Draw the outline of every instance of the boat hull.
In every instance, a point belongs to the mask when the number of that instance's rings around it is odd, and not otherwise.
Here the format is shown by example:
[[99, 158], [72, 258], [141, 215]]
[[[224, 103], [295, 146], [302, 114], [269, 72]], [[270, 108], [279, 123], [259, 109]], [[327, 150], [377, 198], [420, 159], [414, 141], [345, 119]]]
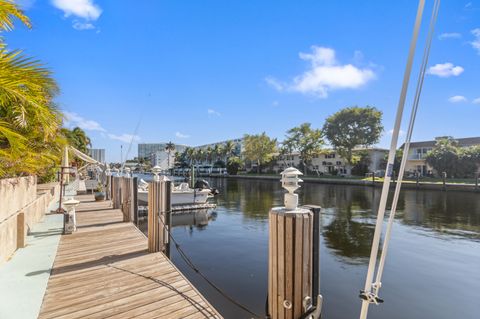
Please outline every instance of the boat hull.
[[[202, 204], [206, 203], [209, 197], [210, 191], [211, 190], [205, 189], [201, 190], [176, 191], [172, 191], [171, 198], [171, 205], [173, 206], [177, 205], [198, 204]], [[138, 190], [138, 200], [145, 203], [148, 203], [148, 191]]]

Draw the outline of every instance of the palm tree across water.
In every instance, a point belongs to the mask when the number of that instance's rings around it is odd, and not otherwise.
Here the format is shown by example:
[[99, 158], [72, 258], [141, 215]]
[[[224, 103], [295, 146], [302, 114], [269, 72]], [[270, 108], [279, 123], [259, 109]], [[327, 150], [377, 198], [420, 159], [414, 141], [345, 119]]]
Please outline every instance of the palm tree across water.
[[171, 152], [174, 151], [175, 151], [175, 144], [171, 141], [167, 143], [165, 149], [168, 153], [168, 160], [167, 158], [168, 164], [168, 169], [170, 169], [170, 162]]

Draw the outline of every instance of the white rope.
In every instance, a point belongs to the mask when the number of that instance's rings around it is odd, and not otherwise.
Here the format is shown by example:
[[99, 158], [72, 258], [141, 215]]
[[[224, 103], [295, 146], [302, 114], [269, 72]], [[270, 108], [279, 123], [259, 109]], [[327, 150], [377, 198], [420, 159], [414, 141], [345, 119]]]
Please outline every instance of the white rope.
[[391, 236], [391, 232], [396, 212], [400, 192], [408, 156], [410, 144], [417, 113], [425, 75], [427, 65], [436, 22], [440, 4], [440, 0], [435, 0], [429, 28], [429, 32], [427, 38], [423, 58], [416, 89], [410, 120], [405, 141], [402, 159], [390, 213], [389, 219], [386, 230], [384, 242], [374, 285], [375, 295], [378, 295], [381, 285], [382, 276]]
[[[390, 183], [393, 171], [393, 166], [397, 145], [398, 139], [408, 87], [415, 51], [417, 40], [422, 18], [425, 0], [419, 0], [419, 1], [413, 34], [410, 45], [408, 58], [403, 80], [401, 92], [397, 110], [396, 118], [392, 136], [391, 144], [387, 162], [387, 167], [384, 180], [380, 202], [372, 245], [364, 292], [366, 296], [370, 295], [372, 286], [372, 281], [375, 269], [382, 230], [385, 211], [388, 195]], [[360, 319], [367, 319], [368, 307], [370, 303], [368, 299], [363, 301], [361, 310]]]

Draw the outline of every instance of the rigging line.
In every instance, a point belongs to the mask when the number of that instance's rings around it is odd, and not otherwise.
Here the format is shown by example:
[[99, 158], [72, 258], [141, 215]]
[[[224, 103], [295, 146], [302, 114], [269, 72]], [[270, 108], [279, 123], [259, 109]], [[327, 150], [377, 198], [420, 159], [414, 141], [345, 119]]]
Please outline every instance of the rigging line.
[[122, 160], [122, 164], [120, 172], [123, 173], [124, 167], [129, 154], [134, 140], [138, 132], [139, 127], [142, 120], [142, 116], [141, 115], [138, 121], [133, 134], [130, 141], [129, 146], [125, 155], [125, 157], [123, 161]]
[[162, 223], [164, 229], [167, 233], [170, 240], [174, 243], [177, 250], [180, 256], [184, 261], [192, 270], [203, 278], [206, 282], [226, 299], [233, 304], [257, 318], [263, 318], [254, 312], [244, 305], [234, 299], [224, 291], [211, 281], [200, 271], [186, 254], [180, 246], [180, 245], [175, 239], [162, 219], [162, 218], [157, 219]]
[[[386, 205], [393, 168], [393, 164], [395, 155], [405, 102], [415, 51], [419, 31], [422, 19], [425, 0], [419, 0], [412, 38], [410, 44], [409, 52], [402, 85], [392, 137], [390, 149], [388, 157], [387, 166], [382, 191], [373, 240], [371, 250], [368, 269], [363, 293], [367, 297], [371, 295], [372, 281], [376, 266], [377, 256], [380, 242]], [[362, 305], [360, 319], [366, 319], [368, 313], [369, 299], [364, 299]]]
[[398, 201], [403, 179], [412, 135], [418, 109], [421, 94], [423, 86], [426, 69], [428, 62], [435, 26], [437, 19], [441, 0], [435, 0], [434, 4], [429, 28], [429, 32], [427, 37], [421, 69], [419, 74], [415, 96], [405, 142], [401, 164], [396, 186], [391, 208], [389, 219], [386, 230], [384, 242], [377, 272], [375, 283], [375, 294], [378, 294], [381, 287], [381, 282], [382, 276], [391, 236], [391, 231], [396, 212]]

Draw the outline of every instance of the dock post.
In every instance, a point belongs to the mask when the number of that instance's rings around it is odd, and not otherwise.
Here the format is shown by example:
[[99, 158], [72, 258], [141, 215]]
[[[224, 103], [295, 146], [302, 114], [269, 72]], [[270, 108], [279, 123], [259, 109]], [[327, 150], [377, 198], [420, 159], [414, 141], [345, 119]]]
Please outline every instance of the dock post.
[[133, 177], [132, 180], [132, 202], [133, 220], [134, 224], [138, 227], [138, 179], [137, 177]]
[[169, 226], [167, 222], [167, 215], [169, 215], [171, 211], [171, 181], [154, 181], [149, 183], [148, 200], [148, 249], [152, 254], [153, 252], [166, 251], [166, 247], [169, 240], [168, 236]]
[[298, 196], [292, 192], [298, 187], [298, 175], [302, 173], [293, 168], [288, 168], [282, 174], [282, 186], [290, 192], [285, 195], [285, 207], [272, 208], [269, 213], [269, 241], [268, 274], [268, 316], [273, 319], [300, 319], [303, 315], [312, 314], [314, 302], [320, 311], [321, 304], [315, 303], [319, 288], [318, 272], [314, 274], [318, 267], [319, 256], [317, 251], [314, 257], [314, 249], [318, 250], [318, 242], [314, 242], [314, 234], [319, 238], [319, 228], [313, 225], [320, 220], [313, 216], [319, 214], [319, 207], [297, 207]]
[[164, 235], [165, 249], [165, 253], [166, 255], [170, 260], [171, 256], [171, 250], [170, 232], [172, 228], [172, 219], [171, 212], [172, 214], [171, 205], [171, 181], [166, 181], [165, 184], [165, 201], [163, 206], [165, 217], [165, 224], [167, 228], [165, 233]]

